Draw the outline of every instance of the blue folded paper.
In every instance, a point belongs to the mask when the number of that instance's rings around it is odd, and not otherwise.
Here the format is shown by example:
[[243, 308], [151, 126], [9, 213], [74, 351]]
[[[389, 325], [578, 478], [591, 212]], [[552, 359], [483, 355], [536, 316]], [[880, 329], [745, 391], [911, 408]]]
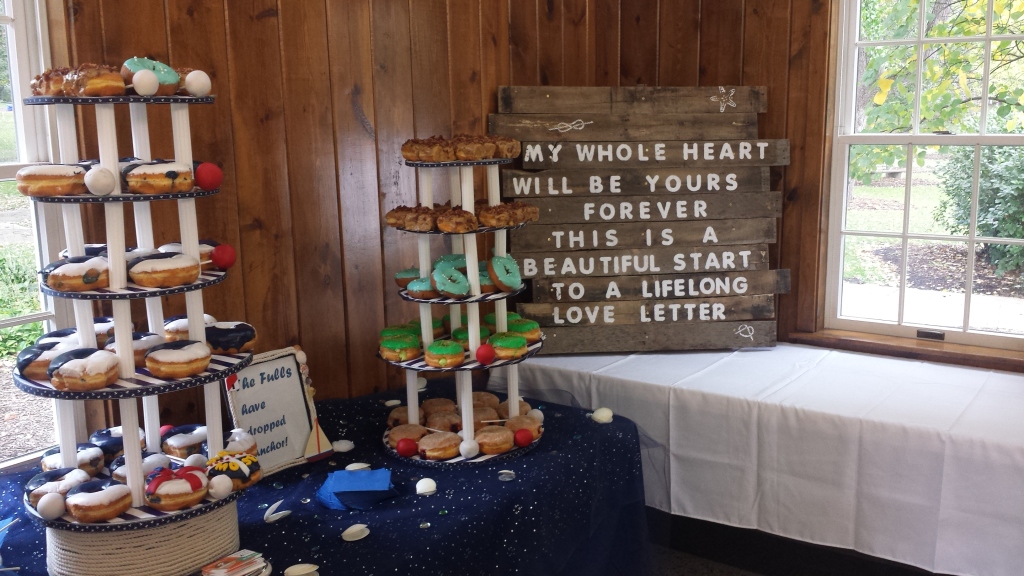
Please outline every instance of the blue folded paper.
[[391, 471], [386, 469], [350, 471], [345, 470], [329, 473], [324, 483], [317, 491], [317, 498], [320, 503], [329, 508], [337, 510], [344, 510], [351, 509], [364, 510], [382, 501], [399, 495], [391, 484]]

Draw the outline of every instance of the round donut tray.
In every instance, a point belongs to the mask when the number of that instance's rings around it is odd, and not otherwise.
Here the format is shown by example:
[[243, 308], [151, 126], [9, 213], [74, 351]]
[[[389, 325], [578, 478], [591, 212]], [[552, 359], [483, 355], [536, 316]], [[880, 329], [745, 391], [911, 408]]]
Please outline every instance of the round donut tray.
[[406, 166], [417, 168], [434, 168], [457, 167], [503, 165], [512, 163], [514, 158], [493, 158], [489, 159], [468, 161], [460, 161], [462, 160], [440, 162], [418, 161], [403, 160]]
[[519, 363], [537, 354], [543, 346], [543, 340], [528, 346], [527, 352], [523, 357], [509, 360], [497, 360], [487, 365], [482, 364], [470, 357], [470, 353], [466, 351], [464, 363], [458, 366], [449, 368], [439, 368], [427, 365], [423, 356], [415, 359], [402, 362], [397, 362], [384, 359], [378, 351], [377, 357], [399, 368], [421, 372], [451, 372], [481, 370], [487, 370]]
[[[197, 517], [215, 510], [237, 499], [242, 491], [236, 491], [217, 501], [209, 496], [195, 506], [174, 512], [163, 512], [147, 506], [133, 507], [118, 517], [103, 522], [89, 523], [79, 523], [69, 513], [54, 520], [44, 520], [29, 503], [27, 496], [22, 499], [28, 515], [48, 528], [78, 532], [92, 533], [125, 531], [157, 527]], [[106, 477], [100, 474], [95, 479], [102, 479]]]
[[121, 96], [91, 97], [67, 96], [35, 96], [24, 98], [22, 103], [30, 105], [71, 104], [86, 105], [122, 103], [169, 104], [209, 104], [214, 102], [215, 96], [196, 97], [192, 96], [153, 96], [123, 95]]
[[161, 194], [125, 194], [98, 196], [90, 194], [67, 196], [40, 196], [29, 197], [33, 201], [45, 203], [94, 203], [117, 202], [147, 202], [161, 200], [176, 200], [209, 196], [219, 193], [219, 189], [207, 191], [195, 187], [192, 191], [188, 192]]
[[480, 227], [475, 230], [461, 233], [443, 232], [438, 230], [422, 231], [409, 230], [402, 228], [396, 228], [397, 230], [408, 233], [449, 236], [488, 233], [500, 231], [507, 231], [516, 230], [525, 226], [529, 223], [525, 222], [523, 223], [508, 227]]
[[399, 455], [395, 449], [391, 447], [388, 441], [389, 430], [385, 430], [383, 437], [383, 443], [387, 454], [404, 462], [423, 467], [434, 468], [455, 468], [473, 465], [488, 464], [522, 456], [533, 450], [539, 443], [542, 437], [535, 440], [529, 445], [521, 448], [514, 445], [511, 450], [502, 454], [492, 455], [478, 454], [475, 458], [468, 459], [460, 456], [447, 460], [430, 460], [422, 459], [418, 456], [406, 457]]
[[402, 299], [413, 302], [444, 305], [470, 303], [483, 303], [506, 299], [517, 295], [525, 290], [525, 284], [513, 292], [495, 292], [482, 294], [478, 296], [470, 296], [459, 298], [449, 298], [445, 297], [430, 299], [421, 299], [410, 296], [406, 289], [400, 289], [399, 294]]
[[168, 288], [153, 288], [145, 287], [129, 282], [125, 288], [119, 289], [112, 289], [108, 288], [79, 292], [64, 292], [55, 290], [41, 281], [40, 286], [41, 291], [50, 296], [69, 299], [94, 300], [118, 300], [148, 298], [189, 292], [202, 289], [223, 282], [226, 278], [228, 272], [219, 270], [202, 271], [198, 279], [190, 284]]
[[189, 378], [179, 379], [165, 379], [156, 377], [143, 367], [138, 367], [133, 377], [120, 379], [110, 386], [92, 391], [68, 391], [55, 389], [50, 382], [33, 380], [23, 377], [17, 370], [13, 371], [13, 378], [16, 386], [22, 391], [32, 395], [56, 399], [87, 400], [115, 399], [154, 395], [182, 390], [199, 386], [212, 382], [222, 380], [238, 372], [250, 364], [253, 356], [249, 353], [227, 355], [213, 354], [207, 370]]

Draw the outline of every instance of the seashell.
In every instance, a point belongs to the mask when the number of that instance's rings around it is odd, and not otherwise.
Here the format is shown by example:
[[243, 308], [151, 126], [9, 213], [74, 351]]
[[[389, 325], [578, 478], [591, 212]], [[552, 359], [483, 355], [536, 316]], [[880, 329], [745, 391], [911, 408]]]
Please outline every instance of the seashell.
[[284, 571], [284, 576], [317, 576], [319, 566], [312, 564], [297, 564], [292, 566], [291, 566]]
[[267, 509], [264, 515], [264, 521], [268, 523], [273, 523], [291, 514], [290, 510], [280, 512], [276, 512], [277, 508], [283, 503], [283, 500], [279, 500]]
[[355, 462], [357, 463], [352, 463], [346, 466], [345, 469], [350, 471], [363, 470], [370, 470], [370, 464], [359, 462]]
[[385, 406], [390, 407], [397, 406], [401, 404], [401, 400], [394, 399], [384, 402]]
[[301, 350], [298, 350], [295, 355], [296, 361], [301, 365], [307, 364], [307, 356], [305, 352]]
[[423, 495], [428, 496], [434, 494], [437, 489], [436, 483], [433, 479], [427, 478], [423, 478], [416, 483], [416, 491], [418, 495]]
[[351, 440], [338, 440], [332, 443], [332, 447], [335, 452], [340, 452], [342, 453], [350, 451], [354, 448], [354, 444]]
[[613, 412], [609, 408], [603, 407], [594, 411], [591, 417], [592, 421], [602, 424], [606, 424], [611, 422], [613, 418]]
[[355, 524], [343, 531], [341, 537], [344, 541], [351, 542], [359, 540], [367, 536], [369, 532], [366, 524]]

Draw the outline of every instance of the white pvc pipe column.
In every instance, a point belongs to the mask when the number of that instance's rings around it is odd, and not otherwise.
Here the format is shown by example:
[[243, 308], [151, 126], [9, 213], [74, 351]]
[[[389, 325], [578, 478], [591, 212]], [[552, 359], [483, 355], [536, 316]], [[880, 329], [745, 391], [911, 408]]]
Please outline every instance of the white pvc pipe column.
[[[508, 417], [512, 418], [519, 415], [519, 369], [518, 364], [513, 364], [507, 367], [508, 395]], [[488, 203], [491, 207], [500, 203], [500, 178], [498, 165], [487, 166], [487, 183]], [[507, 301], [503, 299], [495, 302], [496, 332], [507, 332]], [[495, 256], [507, 256], [507, 231], [500, 230], [495, 233]]]

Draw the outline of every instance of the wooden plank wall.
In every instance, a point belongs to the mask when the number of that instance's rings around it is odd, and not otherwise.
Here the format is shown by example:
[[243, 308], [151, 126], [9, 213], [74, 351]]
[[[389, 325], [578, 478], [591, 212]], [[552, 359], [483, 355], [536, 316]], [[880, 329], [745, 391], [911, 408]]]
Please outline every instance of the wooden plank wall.
[[[413, 317], [415, 309], [395, 297], [390, 274], [415, 262], [415, 243], [379, 226], [383, 211], [414, 199], [417, 184], [412, 170], [399, 166], [400, 145], [408, 137], [486, 131], [486, 114], [496, 111], [495, 88], [500, 85], [767, 85], [769, 112], [758, 117], [760, 138], [791, 140], [792, 165], [772, 170], [773, 189], [784, 192], [779, 242], [772, 251], [773, 266], [792, 270], [792, 294], [779, 296], [779, 336], [818, 329], [821, 292], [818, 269], [823, 242], [827, 99], [832, 1], [816, 0], [47, 0], [51, 21], [54, 61], [118, 63], [137, 54], [210, 71], [218, 103], [193, 112], [195, 156], [218, 163], [225, 171], [224, 193], [200, 203], [201, 234], [234, 244], [241, 258], [228, 282], [206, 292], [207, 311], [222, 319], [245, 319], [258, 327], [261, 351], [299, 342], [309, 353], [312, 374], [320, 398], [357, 396], [402, 383], [374, 357], [379, 327]], [[153, 107], [154, 152], [166, 155], [171, 148], [167, 110]], [[171, 205], [158, 209], [160, 243], [176, 239], [176, 213]], [[89, 214], [90, 241], [101, 241], [102, 214]], [[119, 117], [122, 154], [131, 151], [126, 113]], [[79, 121], [85, 135], [94, 129], [90, 113]], [[83, 136], [83, 152], [95, 155], [94, 142]], [[171, 299], [169, 309], [183, 309], [183, 302]]]

